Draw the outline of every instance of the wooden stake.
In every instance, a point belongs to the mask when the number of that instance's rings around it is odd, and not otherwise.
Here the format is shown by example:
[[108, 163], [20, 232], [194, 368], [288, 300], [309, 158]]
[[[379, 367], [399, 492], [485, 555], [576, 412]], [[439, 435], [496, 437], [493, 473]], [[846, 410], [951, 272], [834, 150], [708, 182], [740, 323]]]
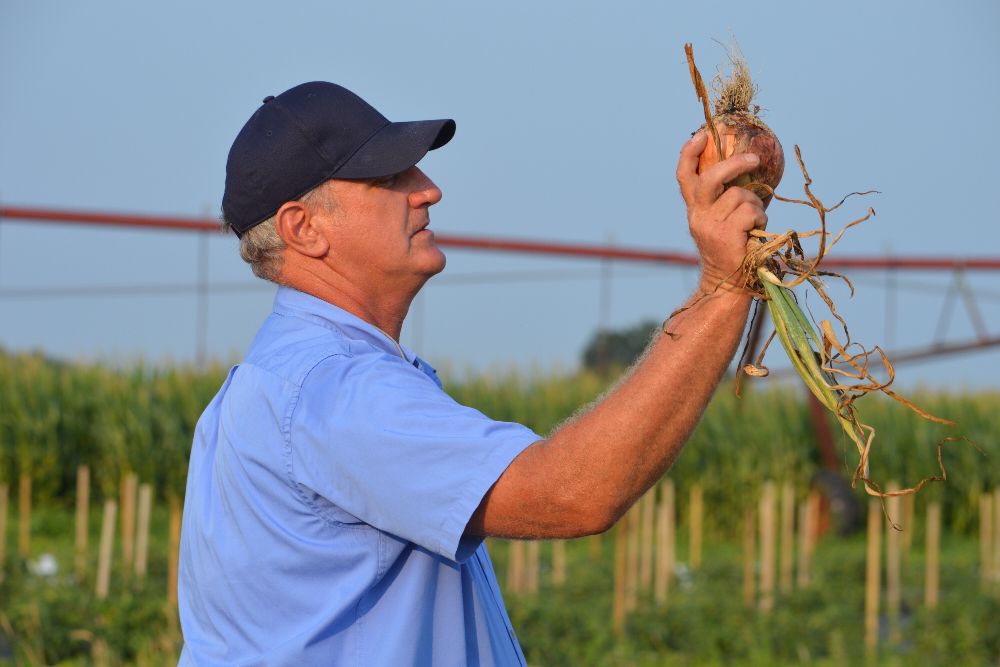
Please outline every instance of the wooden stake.
[[767, 481], [763, 486], [760, 504], [760, 535], [761, 539], [760, 556], [761, 567], [760, 576], [760, 595], [759, 606], [762, 611], [770, 611], [774, 605], [774, 598], [776, 559], [776, 490], [773, 482]]
[[107, 598], [109, 589], [116, 515], [117, 511], [117, 503], [113, 500], [106, 500], [104, 505], [99, 550], [98, 568], [95, 593], [97, 599], [102, 600]]
[[866, 653], [872, 658], [876, 653], [878, 640], [880, 579], [881, 570], [880, 545], [882, 522], [882, 511], [881, 504], [877, 498], [870, 498], [868, 510], [866, 567], [865, 610], [865, 642]]
[[643, 496], [640, 502], [641, 508], [641, 549], [639, 579], [639, 586], [643, 595], [648, 595], [652, 588], [653, 574], [654, 540], [655, 536], [656, 508], [655, 487]]
[[110, 653], [106, 640], [102, 637], [95, 637], [91, 645], [91, 656], [94, 667], [109, 667], [110, 663], [109, 653]]
[[[901, 504], [899, 496], [891, 496], [886, 499], [886, 509], [891, 520], [886, 522], [886, 560], [887, 612], [889, 629], [888, 636], [889, 642], [894, 645], [899, 643], [902, 637], [899, 625], [901, 604], [901, 532], [892, 527], [892, 522], [900, 523], [901, 519], [900, 512]], [[890, 481], [887, 485], [887, 492], [893, 492], [898, 491], [900, 487], [896, 481]], [[904, 531], [911, 528], [903, 526]]]
[[138, 496], [139, 500], [138, 509], [138, 524], [134, 572], [140, 584], [144, 579], [147, 572], [148, 546], [152, 500], [152, 488], [150, 484], [146, 483], [139, 486]]
[[526, 542], [521, 540], [517, 540], [512, 544], [514, 560], [514, 567], [513, 590], [520, 594], [527, 593], [527, 555]]
[[929, 502], [927, 509], [926, 540], [925, 604], [929, 610], [936, 608], [939, 598], [939, 565], [941, 522], [941, 507], [939, 502]]
[[810, 568], [810, 536], [813, 530], [812, 523], [812, 515], [809, 501], [805, 500], [799, 504], [799, 543], [796, 585], [800, 590], [809, 586], [811, 577]]
[[506, 574], [500, 581], [503, 588], [509, 593], [514, 593], [514, 578], [515, 574], [514, 569], [514, 541], [508, 540], [501, 540], [502, 543], [506, 545], [507, 559], [506, 570]]
[[30, 544], [31, 502], [32, 480], [29, 474], [22, 472], [19, 478], [19, 500], [18, 553], [22, 558], [27, 559], [30, 554]]
[[625, 591], [626, 585], [627, 552], [628, 538], [628, 522], [625, 516], [618, 523], [615, 529], [615, 543], [614, 558], [615, 558], [613, 603], [612, 614], [612, 625], [616, 635], [620, 636], [624, 633], [626, 613], [626, 595]]
[[703, 491], [701, 483], [695, 483], [692, 487], [690, 493], [689, 516], [689, 563], [690, 569], [694, 571], [700, 568], [702, 556], [703, 522]]
[[525, 586], [526, 592], [533, 595], [538, 593], [539, 589], [540, 542], [537, 540], [531, 540], [526, 543], [526, 569]]
[[822, 500], [819, 492], [815, 490], [811, 490], [807, 496], [807, 500], [809, 508], [809, 524], [811, 528], [807, 535], [808, 541], [809, 558], [811, 562], [816, 549], [818, 545], [819, 539], [822, 529]]
[[992, 532], [993, 524], [992, 511], [993, 499], [991, 493], [984, 493], [980, 495], [979, 504], [980, 569], [980, 577], [983, 590], [987, 590], [993, 578], [993, 537]]
[[633, 612], [637, 606], [639, 579], [641, 526], [640, 503], [635, 503], [625, 516], [629, 526], [627, 548], [627, 569], [625, 574], [626, 612]]
[[780, 546], [781, 554], [780, 563], [779, 586], [782, 593], [787, 594], [791, 592], [793, 577], [795, 503], [794, 487], [789, 480], [782, 484], [781, 495], [781, 531]]
[[519, 594], [527, 594], [528, 584], [528, 567], [527, 542], [522, 540], [517, 540], [515, 549], [516, 561], [516, 589]]
[[508, 541], [508, 559], [507, 580], [506, 582], [508, 590], [513, 593], [521, 593], [524, 589], [523, 581], [525, 568], [524, 557], [524, 543], [518, 540]]
[[743, 584], [742, 588], [744, 605], [749, 608], [754, 606], [756, 595], [756, 579], [755, 575], [756, 563], [756, 525], [755, 512], [751, 506], [744, 511], [742, 536], [743, 548]]
[[9, 487], [7, 483], [0, 483], [0, 583], [4, 579], [6, 552], [7, 539], [6, 535], [7, 531], [7, 523], [9, 499]]
[[992, 553], [993, 545], [992, 529], [993, 525], [992, 512], [992, 497], [989, 493], [985, 493], [980, 496], [979, 510], [980, 526], [980, 542], [981, 582], [984, 591], [988, 589], [993, 577], [993, 557]]
[[565, 548], [566, 544], [564, 540], [557, 540], [552, 543], [552, 582], [554, 586], [562, 586], [566, 580], [566, 553]]
[[992, 550], [993, 562], [993, 569], [992, 578], [994, 583], [1000, 583], [1000, 487], [994, 488], [993, 517], [994, 522], [993, 531], [993, 546]]
[[123, 476], [120, 487], [121, 503], [121, 529], [122, 539], [121, 543], [123, 568], [126, 573], [130, 573], [134, 563], [135, 527], [135, 509], [137, 486], [137, 477], [135, 473], [129, 472]]
[[586, 538], [588, 542], [589, 555], [591, 560], [598, 561], [602, 560], [603, 550], [603, 546], [602, 535], [598, 534]]
[[676, 513], [675, 502], [675, 487], [673, 481], [668, 479], [661, 486], [661, 496], [657, 512], [657, 542], [655, 547], [656, 561], [654, 576], [654, 602], [659, 606], [666, 606], [669, 596], [670, 583], [673, 576], [675, 567], [676, 542], [675, 517]]
[[171, 494], [168, 501], [169, 515], [169, 545], [168, 576], [168, 615], [172, 620], [176, 616], [178, 588], [178, 567], [180, 540], [182, 512], [182, 503], [176, 495]]
[[915, 531], [911, 529], [914, 524], [915, 518], [915, 504], [916, 494], [909, 494], [904, 496], [900, 497], [902, 519], [901, 520], [903, 530], [900, 536], [901, 558], [901, 566], [904, 571], [906, 570], [906, 565], [911, 548], [913, 535]]
[[77, 582], [81, 583], [85, 580], [87, 573], [87, 552], [89, 528], [90, 471], [88, 465], [80, 465], [77, 470], [76, 481], [75, 543], [74, 552], [74, 571]]

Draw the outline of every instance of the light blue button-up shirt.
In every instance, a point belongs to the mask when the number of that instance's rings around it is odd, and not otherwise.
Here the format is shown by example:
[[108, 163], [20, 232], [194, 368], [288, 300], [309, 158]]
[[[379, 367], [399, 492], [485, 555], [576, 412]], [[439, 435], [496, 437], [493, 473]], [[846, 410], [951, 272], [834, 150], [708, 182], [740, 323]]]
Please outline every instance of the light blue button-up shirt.
[[518, 453], [540, 437], [525, 426], [491, 420], [476, 410], [456, 404], [441, 388], [434, 369], [372, 325], [318, 298], [280, 287], [273, 311], [253, 342], [244, 362], [233, 368], [198, 423], [190, 458], [180, 555], [179, 608], [185, 643], [181, 665], [342, 665], [373, 666], [523, 665], [524, 661], [481, 539], [463, 535], [465, 526], [487, 491]]

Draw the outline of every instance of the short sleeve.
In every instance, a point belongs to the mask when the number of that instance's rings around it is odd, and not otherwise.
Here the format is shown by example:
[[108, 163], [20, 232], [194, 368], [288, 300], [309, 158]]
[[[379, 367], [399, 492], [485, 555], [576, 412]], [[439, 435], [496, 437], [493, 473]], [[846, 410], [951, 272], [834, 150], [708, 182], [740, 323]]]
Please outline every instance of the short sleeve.
[[306, 487], [367, 524], [414, 543], [451, 560], [464, 561], [482, 540], [463, 539], [464, 528], [486, 493], [521, 450], [542, 438], [521, 424], [494, 421], [476, 410], [456, 403], [432, 379], [406, 361], [380, 352], [353, 356], [333, 356], [319, 363], [304, 380], [288, 426], [290, 469], [295, 482]]

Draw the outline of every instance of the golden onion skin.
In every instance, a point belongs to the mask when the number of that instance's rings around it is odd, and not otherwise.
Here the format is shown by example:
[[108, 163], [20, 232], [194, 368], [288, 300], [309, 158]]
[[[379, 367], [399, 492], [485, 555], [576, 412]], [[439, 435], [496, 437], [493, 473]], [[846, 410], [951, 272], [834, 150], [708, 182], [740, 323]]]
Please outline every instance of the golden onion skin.
[[[722, 147], [723, 159], [742, 153], [755, 153], [760, 159], [760, 165], [755, 169], [729, 183], [744, 187], [759, 195], [766, 209], [772, 198], [772, 191], [779, 184], [783, 174], [785, 160], [782, 146], [773, 131], [755, 115], [749, 112], [737, 111], [716, 115], [714, 119]], [[720, 161], [713, 139], [710, 135], [707, 145], [700, 157], [698, 168], [699, 173]], [[760, 182], [766, 184], [770, 189], [757, 186]]]

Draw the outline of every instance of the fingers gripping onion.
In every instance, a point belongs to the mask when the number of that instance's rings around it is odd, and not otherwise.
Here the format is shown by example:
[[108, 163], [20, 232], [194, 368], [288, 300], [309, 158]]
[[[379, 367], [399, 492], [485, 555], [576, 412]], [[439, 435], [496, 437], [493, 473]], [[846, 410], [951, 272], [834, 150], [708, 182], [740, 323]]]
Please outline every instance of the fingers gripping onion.
[[[730, 112], [714, 118], [722, 147], [723, 154], [722, 159], [728, 158], [735, 154], [754, 153], [760, 158], [759, 166], [752, 171], [742, 175], [729, 184], [748, 188], [760, 197], [765, 207], [770, 203], [773, 191], [781, 180], [784, 167], [784, 154], [780, 143], [775, 135], [766, 124], [753, 114], [746, 112]], [[707, 147], [700, 157], [698, 171], [701, 172], [720, 160], [713, 142], [709, 142]], [[762, 183], [770, 187], [761, 187]]]

